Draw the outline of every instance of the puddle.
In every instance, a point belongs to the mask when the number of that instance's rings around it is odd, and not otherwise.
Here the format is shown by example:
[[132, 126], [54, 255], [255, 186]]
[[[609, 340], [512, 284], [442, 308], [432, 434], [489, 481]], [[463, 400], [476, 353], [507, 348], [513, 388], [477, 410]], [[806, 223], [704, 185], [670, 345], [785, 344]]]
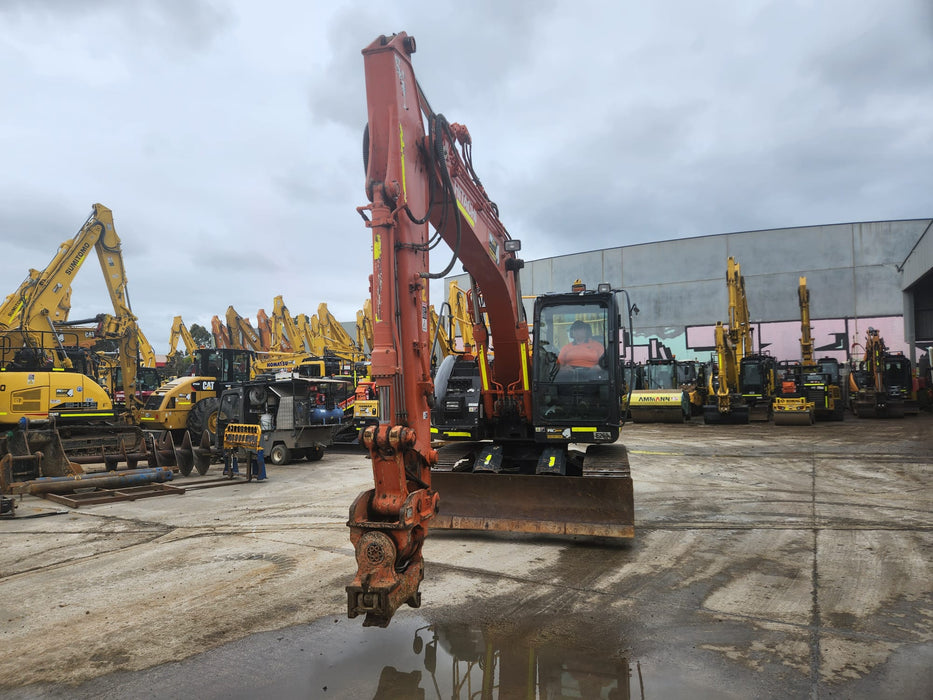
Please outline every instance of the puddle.
[[549, 620], [544, 626], [530, 620], [500, 620], [483, 626], [467, 623], [434, 624], [416, 613], [397, 615], [388, 628], [362, 628], [360, 618], [331, 617], [306, 625], [253, 635], [181, 661], [134, 672], [116, 672], [76, 686], [42, 685], [3, 690], [5, 700], [28, 698], [108, 699], [197, 697], [201, 700], [310, 699], [420, 700], [577, 698], [615, 700], [642, 698], [639, 665], [630, 663], [615, 641], [597, 638], [580, 620], [562, 624]]
[[312, 661], [311, 675], [319, 687], [308, 690], [322, 693], [322, 697], [387, 699], [392, 698], [524, 698], [587, 698], [611, 700], [641, 698], [639, 671], [625, 656], [594, 640], [574, 639], [553, 625], [542, 627], [531, 621], [502, 621], [482, 627], [464, 623], [432, 624], [419, 616], [394, 620], [388, 629], [350, 629], [332, 637], [326, 650], [321, 650]]

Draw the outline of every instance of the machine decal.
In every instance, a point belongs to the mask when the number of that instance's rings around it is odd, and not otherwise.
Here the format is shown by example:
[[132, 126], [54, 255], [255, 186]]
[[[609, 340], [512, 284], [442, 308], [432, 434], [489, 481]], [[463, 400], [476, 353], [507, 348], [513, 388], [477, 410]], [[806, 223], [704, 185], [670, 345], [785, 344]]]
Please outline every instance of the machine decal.
[[484, 348], [480, 350], [478, 363], [481, 375], [481, 383], [484, 391], [489, 391], [489, 382], [486, 367], [486, 353]]
[[378, 275], [374, 282], [375, 289], [373, 289], [374, 301], [373, 307], [374, 323], [378, 323], [382, 321], [382, 298], [383, 282], [381, 260], [381, 233], [373, 232], [373, 252], [374, 266], [378, 266]]
[[399, 81], [402, 98], [402, 105], [404, 109], [408, 110], [407, 99], [407, 89], [404, 71], [402, 69], [401, 59], [397, 56], [395, 56], [395, 70]]
[[90, 248], [90, 244], [88, 241], [84, 241], [82, 245], [75, 255], [75, 256], [63, 272], [66, 274], [71, 275], [77, 267], [79, 267], [86, 253]]
[[526, 343], [521, 343], [520, 350], [521, 348], [521, 360], [523, 384], [524, 390], [528, 391], [530, 388], [528, 368], [527, 363], [528, 355]]
[[466, 218], [471, 227], [476, 227], [477, 211], [458, 182], [454, 181], [453, 186], [455, 196], [458, 208], [463, 216]]

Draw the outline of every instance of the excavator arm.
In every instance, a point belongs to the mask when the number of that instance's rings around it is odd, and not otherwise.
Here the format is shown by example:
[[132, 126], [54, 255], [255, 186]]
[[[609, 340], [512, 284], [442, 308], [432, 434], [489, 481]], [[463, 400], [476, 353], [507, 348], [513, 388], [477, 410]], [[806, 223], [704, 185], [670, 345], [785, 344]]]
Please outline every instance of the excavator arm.
[[362, 361], [365, 357], [361, 347], [357, 345], [351, 336], [329, 310], [325, 302], [318, 305], [317, 315], [320, 325], [319, 333], [323, 337], [325, 350], [330, 350], [335, 354], [354, 362]]
[[273, 339], [272, 350], [311, 353], [312, 349], [302, 338], [293, 318], [284, 303], [282, 295], [274, 297], [272, 319]]
[[260, 308], [257, 312], [256, 321], [256, 330], [258, 331], [260, 339], [260, 344], [262, 351], [270, 351], [272, 343], [272, 329], [271, 322], [264, 309]]
[[212, 335], [215, 348], [232, 348], [229, 332], [223, 321], [216, 315], [214, 315], [211, 320]]
[[473, 324], [471, 318], [470, 305], [467, 291], [460, 288], [456, 281], [451, 281], [449, 285], [448, 300], [451, 312], [451, 318], [456, 329], [455, 335], [459, 334], [465, 348], [468, 344], [471, 348], [474, 344], [473, 333]]
[[[363, 50], [369, 120], [364, 142], [368, 204], [358, 208], [372, 234], [373, 272], [371, 279], [374, 346], [371, 355], [371, 375], [378, 389], [380, 423], [365, 430], [363, 440], [371, 455], [375, 488], [360, 495], [351, 507], [349, 525], [358, 563], [357, 575], [348, 589], [348, 616], [367, 615], [364, 624], [386, 626], [399, 605], [420, 605], [419, 584], [423, 577], [422, 545], [439, 500], [431, 484], [431, 467], [438, 458], [430, 443], [430, 419], [434, 387], [430, 372], [429, 278], [444, 277], [458, 259], [475, 281], [474, 308], [475, 328], [487, 416], [504, 411], [523, 416], [530, 427], [530, 392], [528, 372], [528, 331], [518, 283], [518, 242], [511, 240], [472, 168], [470, 135], [465, 127], [451, 123], [431, 109], [416, 80], [410, 59], [415, 50], [414, 38], [402, 33], [390, 37], [382, 36]], [[443, 238], [455, 255], [445, 271], [430, 275], [428, 251], [438, 240]], [[495, 365], [488, 363], [492, 335], [495, 339]]]
[[298, 340], [302, 347], [310, 348], [310, 352], [315, 355], [320, 356], [324, 355], [325, 342], [320, 333], [320, 324], [316, 314], [310, 317], [306, 314], [298, 314], [293, 321], [297, 330]]
[[744, 357], [753, 353], [753, 344], [745, 286], [740, 266], [732, 256], [727, 260], [727, 283], [729, 299], [729, 333], [732, 344], [735, 349], [735, 365], [739, 365]]
[[798, 292], [798, 298], [801, 321], [801, 332], [800, 343], [802, 364], [807, 365], [814, 365], [813, 343], [811, 331], [809, 304], [809, 292], [807, 288], [806, 277], [799, 277]]
[[357, 344], [362, 350], [370, 349], [374, 346], [373, 331], [372, 327], [373, 323], [372, 306], [371, 299], [366, 299], [362, 310], [357, 311], [357, 320], [356, 324]]
[[185, 346], [187, 354], [193, 355], [194, 351], [198, 349], [198, 345], [184, 323], [181, 316], [175, 316], [173, 322], [170, 334], [169, 345], [169, 351], [167, 355], [167, 361], [172, 361], [178, 353], [178, 342], [180, 338]]
[[262, 345], [259, 332], [243, 317], [231, 305], [228, 308], [225, 315], [231, 346], [236, 349], [251, 349], [257, 352], [262, 351]]

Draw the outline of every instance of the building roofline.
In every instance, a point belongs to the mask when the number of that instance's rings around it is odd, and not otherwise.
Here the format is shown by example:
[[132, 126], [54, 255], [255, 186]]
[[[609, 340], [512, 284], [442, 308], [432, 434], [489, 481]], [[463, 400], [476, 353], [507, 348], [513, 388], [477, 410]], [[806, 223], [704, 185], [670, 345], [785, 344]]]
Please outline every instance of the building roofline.
[[882, 220], [843, 222], [824, 224], [815, 224], [752, 230], [724, 232], [711, 234], [702, 234], [694, 236], [689, 236], [615, 246], [611, 246], [555, 255], [532, 259], [527, 262], [535, 262], [542, 260], [613, 250], [680, 241], [744, 234], [763, 233], [781, 231], [788, 231], [798, 229], [861, 225], [866, 224], [902, 223], [913, 222], [928, 222], [928, 228], [933, 222], [933, 218], [907, 218], [905, 219]]

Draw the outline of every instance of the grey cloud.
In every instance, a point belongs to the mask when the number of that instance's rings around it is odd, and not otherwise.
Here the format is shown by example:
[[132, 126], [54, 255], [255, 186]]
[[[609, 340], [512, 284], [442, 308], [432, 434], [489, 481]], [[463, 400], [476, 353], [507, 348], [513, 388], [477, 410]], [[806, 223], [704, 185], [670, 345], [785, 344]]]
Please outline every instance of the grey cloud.
[[[102, 19], [113, 18], [122, 23], [134, 38], [134, 50], [146, 45], [169, 45], [191, 51], [202, 51], [207, 49], [218, 35], [227, 30], [234, 20], [226, 4], [204, 0], [135, 0], [131, 2], [120, 0], [6, 0], [0, 7], [0, 15], [5, 15], [12, 21], [38, 21], [50, 25], [74, 21], [96, 22]], [[107, 32], [106, 37], [95, 36], [91, 28], [85, 34], [89, 40], [97, 40], [101, 51], [112, 51], [114, 45], [120, 44], [122, 39], [119, 33]]]

